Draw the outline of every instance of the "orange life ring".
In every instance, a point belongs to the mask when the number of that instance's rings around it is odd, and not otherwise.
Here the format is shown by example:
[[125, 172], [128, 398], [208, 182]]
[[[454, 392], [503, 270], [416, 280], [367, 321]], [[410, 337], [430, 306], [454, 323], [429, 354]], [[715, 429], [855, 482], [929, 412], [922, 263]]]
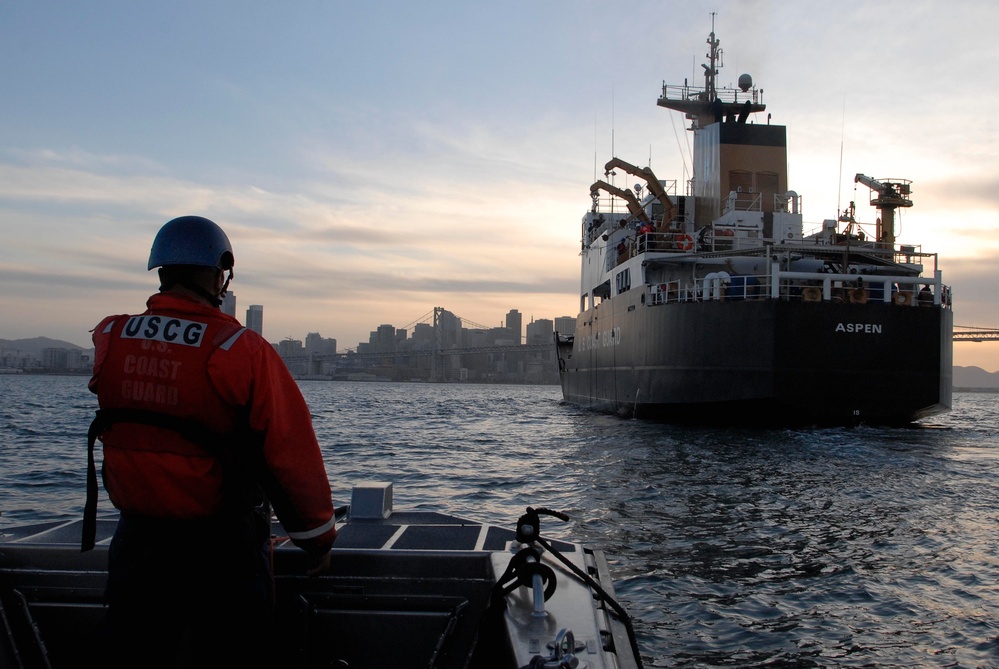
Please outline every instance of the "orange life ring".
[[822, 300], [822, 295], [819, 287], [805, 287], [802, 291], [803, 301], [808, 302], [818, 302]]
[[869, 296], [865, 288], [856, 288], [848, 291], [848, 295], [850, 303], [866, 304]]
[[677, 249], [684, 251], [689, 251], [693, 249], [694, 245], [694, 241], [692, 237], [687, 234], [681, 235], [676, 243]]

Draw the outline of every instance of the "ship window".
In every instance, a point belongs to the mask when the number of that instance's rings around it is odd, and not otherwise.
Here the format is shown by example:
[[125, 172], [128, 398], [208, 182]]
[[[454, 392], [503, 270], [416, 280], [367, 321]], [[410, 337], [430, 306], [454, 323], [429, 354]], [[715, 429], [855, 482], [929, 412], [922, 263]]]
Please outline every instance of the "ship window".
[[616, 283], [617, 293], [622, 293], [630, 289], [631, 285], [630, 272], [630, 268], [627, 268], [616, 275]]

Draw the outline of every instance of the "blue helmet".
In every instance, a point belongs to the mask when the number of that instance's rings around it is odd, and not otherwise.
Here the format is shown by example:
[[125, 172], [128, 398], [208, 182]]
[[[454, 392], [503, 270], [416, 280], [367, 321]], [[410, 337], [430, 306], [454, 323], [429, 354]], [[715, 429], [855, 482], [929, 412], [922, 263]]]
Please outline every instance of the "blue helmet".
[[148, 271], [161, 266], [180, 265], [189, 265], [214, 267], [224, 270], [231, 270], [235, 264], [231, 245], [224, 231], [211, 220], [198, 216], [182, 216], [171, 220], [162, 226], [152, 244], [148, 265]]

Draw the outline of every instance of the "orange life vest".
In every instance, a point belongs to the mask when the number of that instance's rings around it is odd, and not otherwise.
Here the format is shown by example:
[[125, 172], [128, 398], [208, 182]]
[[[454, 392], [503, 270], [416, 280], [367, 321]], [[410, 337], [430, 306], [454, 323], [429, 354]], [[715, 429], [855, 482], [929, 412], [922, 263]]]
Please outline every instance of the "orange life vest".
[[[119, 416], [98, 429], [104, 450], [103, 481], [112, 503], [122, 511], [158, 518], [189, 519], [218, 515], [225, 510], [226, 465], [211, 437], [217, 434], [222, 447], [234, 450], [233, 459], [259, 458], [263, 486], [293, 542], [316, 553], [329, 548], [335, 535], [329, 484], [308, 409], [284, 363], [265, 340], [219, 310], [168, 293], [151, 296], [144, 314], [109, 316], [94, 329], [95, 365], [90, 385], [105, 416]], [[122, 419], [122, 415], [164, 416], [164, 420]], [[183, 426], [194, 426], [201, 439]]]

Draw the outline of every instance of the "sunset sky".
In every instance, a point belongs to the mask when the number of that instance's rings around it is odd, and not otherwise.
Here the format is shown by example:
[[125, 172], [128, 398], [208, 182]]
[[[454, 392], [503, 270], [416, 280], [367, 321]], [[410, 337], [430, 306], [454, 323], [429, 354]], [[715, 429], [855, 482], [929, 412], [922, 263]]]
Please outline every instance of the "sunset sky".
[[[47, 336], [89, 347], [89, 330], [106, 314], [139, 311], [158, 283], [146, 267], [150, 242], [162, 223], [184, 213], [207, 216], [225, 228], [235, 248], [238, 315], [250, 304], [264, 304], [264, 335], [273, 342], [317, 332], [350, 349], [383, 322], [403, 328], [438, 306], [482, 325], [499, 326], [510, 309], [519, 309], [526, 321], [577, 313], [580, 224], [596, 169], [613, 155], [654, 169], [661, 180], [690, 177], [684, 118], [655, 105], [663, 83], [700, 85], [712, 10], [725, 56], [719, 83], [731, 85], [746, 71], [763, 90], [772, 123], [788, 126], [790, 187], [802, 196], [807, 232], [855, 199], [861, 222], [874, 222], [867, 188], [853, 185], [853, 174], [911, 179], [913, 208], [902, 213], [899, 240], [939, 254], [945, 282], [953, 287], [956, 324], [999, 328], [999, 287], [993, 265], [999, 256], [999, 124], [995, 120], [999, 50], [989, 32], [999, 21], [999, 3], [976, 1], [712, 2], [540, 0], [493, 3], [459, 1], [97, 2], [0, 2], [0, 339]], [[999, 342], [955, 345], [955, 363], [999, 371]]]

